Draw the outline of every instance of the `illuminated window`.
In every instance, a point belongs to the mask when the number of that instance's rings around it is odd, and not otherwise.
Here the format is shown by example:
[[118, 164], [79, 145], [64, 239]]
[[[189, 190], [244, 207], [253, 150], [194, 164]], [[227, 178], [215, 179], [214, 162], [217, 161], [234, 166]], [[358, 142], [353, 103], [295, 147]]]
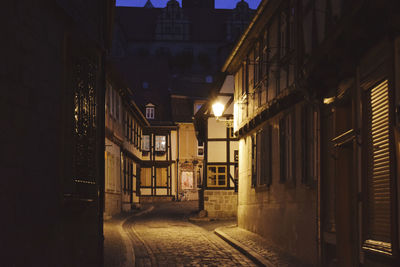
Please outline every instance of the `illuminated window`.
[[164, 152], [166, 151], [166, 136], [155, 136], [155, 151]]
[[150, 136], [148, 135], [143, 135], [142, 144], [142, 150], [145, 151], [150, 151]]
[[227, 175], [226, 166], [221, 166], [216, 165], [212, 166], [208, 166], [207, 171], [207, 186], [210, 187], [226, 187], [227, 185]]

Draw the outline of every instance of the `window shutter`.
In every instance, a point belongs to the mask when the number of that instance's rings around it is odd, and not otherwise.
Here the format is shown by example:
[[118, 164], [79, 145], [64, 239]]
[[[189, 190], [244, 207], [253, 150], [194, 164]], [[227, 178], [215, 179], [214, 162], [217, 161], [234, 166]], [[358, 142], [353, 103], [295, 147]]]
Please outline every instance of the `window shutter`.
[[257, 180], [258, 185], [263, 184], [262, 177], [263, 177], [261, 164], [262, 164], [261, 158], [262, 150], [262, 138], [263, 134], [262, 132], [258, 132], [256, 135], [256, 160], [257, 166], [256, 165]]
[[286, 146], [285, 141], [286, 143], [285, 134], [285, 118], [281, 118], [279, 122], [279, 135], [280, 155], [280, 181], [281, 183], [285, 182], [286, 179], [285, 174], [285, 160], [286, 156], [285, 149]]
[[292, 152], [292, 156], [291, 154], [292, 159], [291, 163], [292, 173], [292, 180], [295, 185], [296, 181], [296, 142], [295, 138], [296, 134], [296, 126], [295, 128], [296, 122], [296, 117], [294, 111], [291, 116], [292, 117], [291, 122], [291, 143], [292, 149], [291, 147]]
[[252, 135], [251, 138], [251, 147], [252, 165], [252, 180], [251, 182], [253, 187], [256, 186], [256, 178], [257, 180], [256, 171], [256, 139], [254, 135]]
[[367, 104], [366, 119], [368, 126], [366, 130], [366, 149], [367, 179], [366, 183], [367, 195], [367, 201], [366, 205], [367, 209], [367, 233], [366, 240], [364, 244], [365, 249], [377, 250], [387, 254], [391, 254], [391, 210], [390, 179], [391, 174], [390, 165], [390, 157], [389, 116], [389, 104], [388, 81], [386, 80], [369, 91]]
[[264, 139], [263, 137], [264, 142], [265, 168], [263, 168], [264, 172], [265, 182], [267, 186], [271, 185], [272, 181], [272, 129], [271, 125], [267, 124], [264, 130]]

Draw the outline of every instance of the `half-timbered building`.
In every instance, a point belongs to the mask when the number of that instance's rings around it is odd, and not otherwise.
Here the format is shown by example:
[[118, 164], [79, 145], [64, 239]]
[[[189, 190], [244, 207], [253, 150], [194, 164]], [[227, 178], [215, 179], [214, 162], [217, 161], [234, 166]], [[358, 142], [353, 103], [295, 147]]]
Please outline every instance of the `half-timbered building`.
[[140, 175], [139, 189], [140, 201], [141, 202], [166, 201], [171, 200], [176, 196], [177, 181], [176, 177], [177, 137], [177, 126], [148, 126], [143, 129], [142, 144], [142, 163]]
[[234, 131], [239, 137], [239, 189], [238, 226], [260, 234], [301, 263], [328, 266], [392, 266], [399, 263], [399, 210], [397, 161], [399, 155], [396, 136], [398, 135], [395, 104], [398, 98], [398, 23], [399, 6], [397, 1], [334, 1], [312, 0], [288, 1], [262, 1], [250, 25], [236, 45], [222, 69], [235, 77], [235, 90]]
[[[233, 101], [234, 79], [232, 75], [224, 76], [219, 77], [215, 85], [215, 91], [210, 97], [209, 101], [203, 105], [195, 115], [195, 124], [198, 142], [204, 145], [204, 164], [202, 186], [202, 192], [200, 200], [200, 209], [206, 210], [208, 217], [212, 218], [235, 217], [237, 213], [237, 199], [238, 153], [238, 139], [234, 136], [233, 129], [233, 117], [234, 105]], [[221, 106], [220, 114], [215, 114], [212, 107], [216, 104]]]

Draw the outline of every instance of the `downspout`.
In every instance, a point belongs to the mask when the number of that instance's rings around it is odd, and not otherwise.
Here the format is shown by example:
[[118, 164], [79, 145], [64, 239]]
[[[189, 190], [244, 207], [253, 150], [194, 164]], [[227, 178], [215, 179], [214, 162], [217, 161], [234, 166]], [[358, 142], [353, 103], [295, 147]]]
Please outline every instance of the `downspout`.
[[178, 180], [179, 174], [179, 126], [178, 124], [177, 131], [177, 152], [176, 169], [176, 201], [178, 201], [178, 188], [179, 184]]

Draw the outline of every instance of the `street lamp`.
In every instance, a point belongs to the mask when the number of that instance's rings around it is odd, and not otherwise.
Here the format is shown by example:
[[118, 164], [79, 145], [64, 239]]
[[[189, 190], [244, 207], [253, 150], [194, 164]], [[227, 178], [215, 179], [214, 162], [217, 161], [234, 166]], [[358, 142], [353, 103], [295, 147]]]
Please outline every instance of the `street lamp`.
[[233, 126], [233, 119], [222, 119], [220, 118], [222, 115], [224, 111], [225, 107], [221, 102], [216, 101], [213, 105], [212, 103], [212, 108], [214, 115], [215, 116], [217, 121], [225, 122], [228, 128]]
[[222, 116], [224, 110], [224, 106], [223, 104], [219, 102], [216, 102], [212, 105], [212, 109], [214, 114], [217, 119], [221, 116]]

